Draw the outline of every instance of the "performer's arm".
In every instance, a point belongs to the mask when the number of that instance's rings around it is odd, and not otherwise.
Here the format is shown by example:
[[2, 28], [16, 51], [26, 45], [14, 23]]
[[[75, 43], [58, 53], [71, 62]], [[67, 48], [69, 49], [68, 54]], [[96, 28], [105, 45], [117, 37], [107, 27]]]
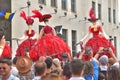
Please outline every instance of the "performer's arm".
[[89, 32], [83, 37], [85, 38], [83, 38], [77, 43], [75, 44], [77, 45], [81, 43], [82, 42], [86, 41], [89, 36], [90, 36], [91, 32]]
[[57, 35], [55, 30], [56, 29], [52, 28], [52, 32], [55, 37]]
[[85, 37], [80, 40], [81, 41], [83, 42], [86, 41], [86, 39], [90, 36], [90, 32], [89, 32], [84, 36]]
[[112, 49], [110, 48], [109, 47], [108, 52], [117, 63], [119, 61], [115, 55]]

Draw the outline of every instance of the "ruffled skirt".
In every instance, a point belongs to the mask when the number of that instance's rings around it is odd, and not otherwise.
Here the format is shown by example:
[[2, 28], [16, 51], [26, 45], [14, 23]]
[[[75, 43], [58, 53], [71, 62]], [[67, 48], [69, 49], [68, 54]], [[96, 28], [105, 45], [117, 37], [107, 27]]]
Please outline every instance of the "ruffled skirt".
[[66, 42], [63, 41], [63, 39], [57, 36], [54, 36], [50, 34], [47, 34], [39, 40], [38, 44], [36, 44], [33, 48], [30, 53], [30, 57], [33, 58], [31, 59], [35, 61], [39, 59], [40, 56], [51, 56], [52, 58], [56, 58], [54, 57], [61, 59], [61, 55], [64, 53], [70, 54], [71, 56], [71, 52], [69, 47]]

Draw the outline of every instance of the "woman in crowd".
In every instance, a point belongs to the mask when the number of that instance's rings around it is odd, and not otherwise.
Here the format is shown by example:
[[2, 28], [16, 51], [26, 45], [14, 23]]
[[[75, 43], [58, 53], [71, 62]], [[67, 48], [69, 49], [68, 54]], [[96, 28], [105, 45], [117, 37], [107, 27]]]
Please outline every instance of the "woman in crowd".
[[12, 57], [12, 51], [10, 47], [6, 41], [5, 39], [5, 35], [3, 29], [0, 29], [0, 58], [6, 58], [11, 59]]
[[45, 14], [41, 16], [41, 13], [39, 11], [35, 10], [33, 10], [33, 13], [36, 14], [32, 16], [35, 18], [38, 18], [39, 20], [39, 22], [44, 22], [45, 26], [41, 29], [40, 33], [35, 46], [34, 47], [31, 51], [30, 53], [30, 57], [35, 61], [39, 59], [40, 56], [51, 56], [53, 58], [57, 57], [58, 58], [61, 60], [61, 57], [63, 53], [67, 53], [69, 56], [70, 59], [71, 53], [69, 46], [61, 39], [61, 38], [57, 36], [55, 31], [53, 27], [52, 29], [52, 27], [48, 25], [49, 20], [51, 17], [51, 15], [49, 14]]
[[[20, 15], [26, 22], [28, 26], [28, 28], [25, 32], [23, 36], [20, 38], [18, 39], [20, 40], [24, 40], [18, 47], [16, 52], [16, 56], [24, 56], [27, 50], [28, 53], [32, 48], [37, 39], [35, 37], [35, 32], [31, 27], [34, 22], [34, 21], [31, 16], [26, 16], [25, 12], [23, 10]], [[26, 38], [27, 38], [27, 39], [26, 40]]]

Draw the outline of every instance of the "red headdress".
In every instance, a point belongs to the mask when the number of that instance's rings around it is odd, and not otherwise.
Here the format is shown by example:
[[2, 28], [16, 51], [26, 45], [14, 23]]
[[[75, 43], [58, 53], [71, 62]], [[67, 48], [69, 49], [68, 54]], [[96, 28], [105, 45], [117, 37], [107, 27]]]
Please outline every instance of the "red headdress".
[[46, 19], [50, 19], [52, 16], [49, 14], [44, 14], [43, 16], [41, 12], [37, 10], [33, 10], [32, 12], [36, 15], [33, 15], [34, 18], [39, 18], [39, 22], [42, 22]]
[[21, 17], [25, 20], [27, 21], [25, 22], [29, 25], [32, 25], [34, 21], [31, 16], [28, 16], [28, 18], [23, 10], [20, 14]]
[[92, 22], [98, 20], [100, 18], [96, 18], [96, 14], [94, 12], [92, 7], [89, 12], [89, 14], [90, 18], [88, 20]]

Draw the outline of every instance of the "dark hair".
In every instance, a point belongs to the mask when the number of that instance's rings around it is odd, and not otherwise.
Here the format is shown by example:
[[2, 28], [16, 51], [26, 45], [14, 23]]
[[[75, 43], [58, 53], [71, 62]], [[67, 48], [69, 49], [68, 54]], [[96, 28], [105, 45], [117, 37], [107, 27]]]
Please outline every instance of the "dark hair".
[[83, 60], [75, 59], [72, 61], [71, 60], [70, 67], [72, 74], [79, 75], [80, 75], [80, 74], [84, 68], [84, 61]]
[[5, 63], [10, 66], [12, 65], [12, 63], [10, 59], [2, 58], [4, 59], [0, 59], [0, 63]]
[[48, 18], [44, 18], [44, 20], [43, 18], [44, 22], [48, 22], [49, 21]]
[[3, 29], [0, 29], [0, 41], [4, 35], [5, 35]]
[[85, 70], [84, 74], [87, 75], [93, 75], [94, 69], [93, 71], [93, 66], [91, 61], [87, 61], [86, 63], [85, 61]]
[[63, 67], [63, 73], [62, 71], [63, 75], [64, 75], [69, 79], [70, 78], [72, 74], [70, 70], [70, 63], [66, 63]]
[[46, 67], [46, 63], [45, 62], [37, 61], [34, 66], [35, 72], [35, 73], [40, 75], [44, 74]]
[[115, 66], [112, 66], [108, 68], [108, 80], [119, 80], [120, 78], [120, 69], [119, 68]]
[[47, 68], [51, 68], [53, 62], [51, 57], [47, 57], [45, 61], [46, 65], [47, 63]]
[[14, 63], [12, 64], [16, 64], [16, 63], [19, 57], [17, 56], [14, 57], [12, 62]]

